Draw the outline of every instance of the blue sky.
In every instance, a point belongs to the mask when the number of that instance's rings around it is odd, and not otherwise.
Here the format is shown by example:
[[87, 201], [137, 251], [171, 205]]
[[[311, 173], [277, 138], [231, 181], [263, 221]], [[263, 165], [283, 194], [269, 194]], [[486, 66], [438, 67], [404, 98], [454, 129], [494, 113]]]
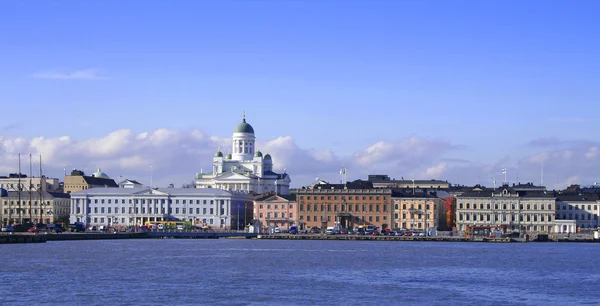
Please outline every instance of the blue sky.
[[[140, 133], [163, 128], [177, 130], [199, 129], [209, 135], [229, 137], [244, 109], [261, 139], [270, 140], [289, 135], [302, 150], [331, 150], [342, 160], [378, 142], [400, 143], [410, 137], [444, 140], [460, 148], [445, 153], [444, 157], [490, 164], [509, 157], [504, 166], [518, 167], [519, 159], [543, 153], [539, 147], [526, 145], [539, 138], [554, 138], [553, 150], [562, 149], [560, 141], [596, 141], [600, 75], [599, 3], [595, 1], [171, 1], [51, 1], [45, 2], [22, 1], [0, 3], [0, 54], [3, 63], [0, 72], [0, 98], [2, 109], [1, 135], [7, 139], [39, 137], [54, 138], [66, 135], [77, 141], [102, 137], [121, 128]], [[387, 169], [401, 175], [392, 162]], [[575, 172], [564, 176], [590, 177]], [[78, 77], [57, 78], [79, 72]]]

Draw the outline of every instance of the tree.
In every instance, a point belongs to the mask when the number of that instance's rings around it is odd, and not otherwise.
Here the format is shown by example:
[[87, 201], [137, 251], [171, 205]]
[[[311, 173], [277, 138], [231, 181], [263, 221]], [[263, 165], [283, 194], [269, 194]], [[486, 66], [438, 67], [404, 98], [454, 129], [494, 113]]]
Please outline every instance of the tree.
[[182, 187], [183, 188], [196, 188], [196, 185], [194, 180], [193, 180], [191, 181], [190, 182], [190, 183], [183, 184]]

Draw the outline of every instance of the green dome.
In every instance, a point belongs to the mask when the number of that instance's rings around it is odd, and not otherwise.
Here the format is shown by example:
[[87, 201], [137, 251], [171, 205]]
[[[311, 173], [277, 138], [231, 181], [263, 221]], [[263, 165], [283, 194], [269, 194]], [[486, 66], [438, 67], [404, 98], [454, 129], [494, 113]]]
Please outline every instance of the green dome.
[[219, 150], [219, 151], [216, 152], [218, 153], [215, 153], [214, 157], [223, 157], [223, 153]]
[[228, 153], [225, 158], [229, 160], [233, 159], [232, 158], [232, 157], [231, 153]]
[[262, 152], [261, 154], [260, 150], [259, 150], [255, 152], [254, 156], [257, 157], [263, 157]]
[[249, 133], [254, 134], [254, 130], [252, 126], [246, 122], [245, 111], [242, 118], [242, 122], [235, 128], [234, 133]]
[[271, 160], [271, 155], [267, 153], [264, 157], [264, 160]]

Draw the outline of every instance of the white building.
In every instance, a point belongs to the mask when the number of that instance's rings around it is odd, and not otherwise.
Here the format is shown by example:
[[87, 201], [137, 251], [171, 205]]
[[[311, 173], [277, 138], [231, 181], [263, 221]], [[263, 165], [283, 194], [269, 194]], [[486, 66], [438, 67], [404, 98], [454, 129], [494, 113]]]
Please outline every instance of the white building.
[[505, 185], [497, 189], [480, 189], [463, 193], [457, 197], [456, 216], [456, 226], [459, 231], [465, 231], [468, 227], [503, 226], [507, 232], [534, 233], [551, 233], [555, 225], [554, 221], [556, 202], [556, 198], [552, 192], [538, 191], [517, 191]]
[[[575, 222], [575, 229], [582, 231], [589, 230], [597, 228], [600, 223], [600, 196], [597, 194], [557, 194], [556, 211], [556, 217], [557, 221], [564, 221], [571, 220]], [[562, 229], [567, 229], [564, 224]]]
[[20, 179], [18, 174], [12, 174], [7, 177], [0, 177], [0, 187], [9, 191], [19, 191], [19, 183], [21, 187], [21, 191], [38, 191], [42, 187], [42, 191], [51, 192], [55, 192], [59, 191], [60, 187], [58, 178], [36, 177], [28, 177], [24, 174]]
[[143, 225], [147, 222], [158, 221], [189, 221], [195, 223], [197, 219], [204, 224], [216, 228], [230, 229], [243, 228], [252, 217], [253, 206], [251, 201], [247, 200], [247, 194], [216, 189], [200, 188], [93, 188], [71, 193], [70, 213], [70, 223], [83, 222], [87, 225], [106, 226], [130, 226]]
[[274, 191], [278, 194], [286, 195], [289, 194], [290, 178], [287, 173], [277, 173], [273, 171], [273, 162], [270, 154], [263, 155], [255, 144], [255, 136], [253, 127], [246, 122], [245, 113], [242, 121], [235, 129], [233, 134], [231, 151], [225, 157], [219, 148], [213, 159], [213, 168], [211, 173], [198, 173], [196, 177], [196, 188], [216, 188], [233, 191], [239, 191], [250, 194], [262, 194]]

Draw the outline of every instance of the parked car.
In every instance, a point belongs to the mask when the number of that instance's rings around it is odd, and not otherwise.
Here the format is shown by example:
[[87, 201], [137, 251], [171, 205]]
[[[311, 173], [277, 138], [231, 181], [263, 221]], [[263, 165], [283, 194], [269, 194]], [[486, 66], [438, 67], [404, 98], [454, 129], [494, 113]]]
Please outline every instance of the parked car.
[[38, 233], [38, 228], [34, 226], [34, 227], [29, 228], [27, 231], [27, 232], [32, 233]]
[[289, 230], [289, 233], [292, 234], [298, 234], [298, 227], [296, 226], [291, 226]]
[[313, 226], [310, 231], [310, 233], [316, 234], [321, 233], [321, 229], [319, 227]]
[[12, 226], [8, 225], [7, 226], [3, 226], [1, 229], [2, 232], [14, 232], [14, 228]]
[[277, 226], [274, 230], [274, 233], [281, 233], [281, 229], [278, 227]]

